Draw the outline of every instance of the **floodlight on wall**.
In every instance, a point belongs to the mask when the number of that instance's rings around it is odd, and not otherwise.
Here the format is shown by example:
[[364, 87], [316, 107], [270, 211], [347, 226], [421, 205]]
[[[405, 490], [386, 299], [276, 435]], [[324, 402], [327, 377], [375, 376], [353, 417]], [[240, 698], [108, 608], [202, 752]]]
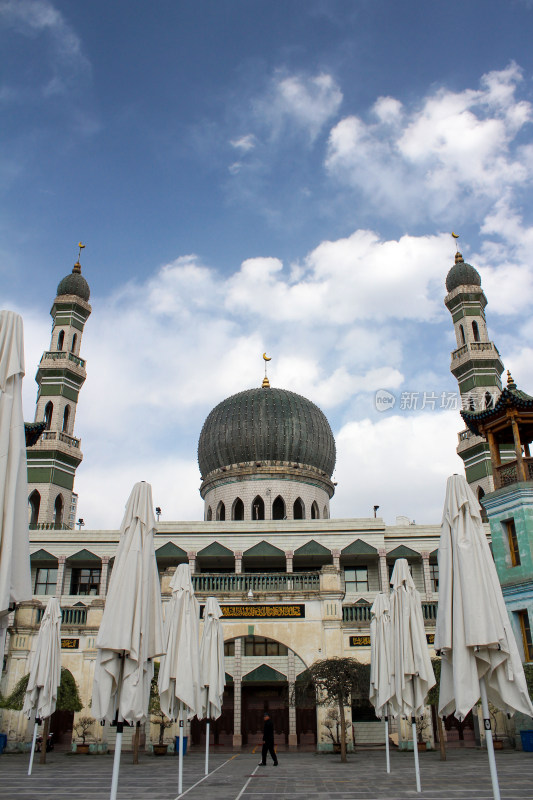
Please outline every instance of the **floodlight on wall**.
[[81, 530], [81, 527], [85, 526], [85, 522], [84, 522], [83, 518], [79, 518], [76, 524], [78, 525], [79, 530]]
[[157, 522], [159, 522], [159, 519], [162, 512], [161, 507], [156, 507], [155, 510], [156, 515], [157, 519]]

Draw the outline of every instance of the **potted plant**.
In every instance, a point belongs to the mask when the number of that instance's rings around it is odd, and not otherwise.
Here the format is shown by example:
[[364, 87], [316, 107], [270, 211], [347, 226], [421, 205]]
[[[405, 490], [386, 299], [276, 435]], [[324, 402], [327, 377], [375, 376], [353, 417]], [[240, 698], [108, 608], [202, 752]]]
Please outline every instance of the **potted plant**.
[[81, 740], [81, 742], [77, 743], [76, 748], [77, 753], [86, 754], [89, 752], [89, 743], [86, 743], [86, 738], [95, 721], [95, 719], [89, 716], [84, 716], [79, 718], [77, 722], [74, 726], [74, 730], [76, 734]]
[[154, 755], [166, 755], [168, 747], [164, 740], [165, 730], [171, 726], [172, 722], [164, 713], [161, 708], [157, 682], [157, 675], [155, 674], [152, 680], [149, 707], [149, 711], [151, 715], [151, 722], [159, 727], [159, 735], [158, 742], [153, 744], [153, 749]]
[[489, 701], [489, 709], [490, 717], [492, 718], [491, 727], [493, 731], [493, 743], [494, 749], [503, 749], [503, 739], [498, 736], [498, 717], [499, 709], [496, 707]]
[[339, 711], [335, 708], [329, 708], [324, 719], [324, 726], [326, 730], [326, 735], [331, 741], [333, 745], [333, 752], [341, 752], [340, 722]]
[[424, 733], [430, 725], [429, 721], [425, 714], [416, 720], [417, 746], [419, 751], [423, 751], [427, 750], [427, 746], [426, 741], [424, 738]]

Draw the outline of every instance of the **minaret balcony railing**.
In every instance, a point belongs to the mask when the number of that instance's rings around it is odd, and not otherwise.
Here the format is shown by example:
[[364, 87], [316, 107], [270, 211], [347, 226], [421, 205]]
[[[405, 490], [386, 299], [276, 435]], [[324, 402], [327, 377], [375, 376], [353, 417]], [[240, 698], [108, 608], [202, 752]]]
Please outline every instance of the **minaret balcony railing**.
[[[516, 460], [512, 461], [506, 462], [494, 468], [494, 479], [495, 489], [503, 488], [510, 485], [517, 483], [524, 480]], [[523, 457], [522, 460], [525, 472], [526, 480], [533, 480], [533, 458]]]
[[71, 436], [63, 432], [46, 430], [42, 433], [41, 437], [43, 441], [53, 441], [58, 440], [71, 447], [79, 449], [81, 440]]
[[464, 355], [469, 352], [473, 353], [490, 351], [494, 351], [497, 356], [500, 356], [499, 352], [493, 342], [469, 342], [452, 352], [452, 359], [455, 360], [460, 358]]
[[41, 359], [41, 363], [46, 360], [67, 360], [73, 363], [80, 368], [85, 369], [86, 361], [78, 356], [70, 352], [64, 351], [45, 351]]
[[318, 592], [320, 588], [320, 578], [318, 572], [304, 572], [300, 573], [272, 573], [268, 574], [260, 573], [199, 573], [193, 574], [192, 579], [194, 589], [196, 593], [219, 594], [241, 594], [251, 591], [260, 593], [277, 592]]

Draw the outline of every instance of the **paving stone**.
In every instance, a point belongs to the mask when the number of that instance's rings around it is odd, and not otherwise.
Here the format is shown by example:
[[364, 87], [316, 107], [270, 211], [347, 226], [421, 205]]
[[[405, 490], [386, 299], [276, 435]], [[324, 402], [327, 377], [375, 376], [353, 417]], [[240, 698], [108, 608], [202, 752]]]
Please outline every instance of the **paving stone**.
[[[438, 753], [424, 753], [420, 759], [422, 794], [416, 792], [413, 756], [409, 753], [391, 752], [391, 775], [386, 774], [384, 753], [375, 750], [350, 755], [346, 764], [341, 763], [338, 756], [309, 753], [280, 753], [279, 766], [258, 767], [256, 753], [213, 754], [210, 760], [211, 775], [204, 779], [204, 753], [192, 752], [185, 757], [183, 770], [184, 800], [302, 800], [447, 800], [493, 800], [487, 756], [485, 751], [471, 750], [449, 752], [447, 762], [441, 762]], [[112, 756], [73, 756], [54, 752], [47, 755], [47, 765], [34, 764], [32, 776], [27, 776], [28, 756], [19, 754], [3, 754], [0, 758], [0, 800], [100, 800], [109, 796], [113, 760]], [[131, 754], [126, 753], [122, 760], [117, 800], [178, 800], [178, 759], [173, 756], [158, 758], [141, 755], [139, 765], [131, 764]], [[533, 754], [513, 751], [496, 753], [502, 800], [526, 800], [533, 795]]]

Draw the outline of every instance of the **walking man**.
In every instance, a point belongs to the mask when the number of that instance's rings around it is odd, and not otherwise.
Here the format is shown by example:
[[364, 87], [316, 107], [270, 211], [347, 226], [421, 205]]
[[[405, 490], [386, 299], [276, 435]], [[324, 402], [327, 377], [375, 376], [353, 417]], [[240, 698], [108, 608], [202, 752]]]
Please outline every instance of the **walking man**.
[[267, 751], [270, 754], [273, 760], [273, 765], [278, 766], [278, 760], [274, 748], [274, 732], [273, 723], [268, 712], [265, 710], [264, 717], [264, 729], [263, 734], [262, 757], [261, 766], [266, 766]]

